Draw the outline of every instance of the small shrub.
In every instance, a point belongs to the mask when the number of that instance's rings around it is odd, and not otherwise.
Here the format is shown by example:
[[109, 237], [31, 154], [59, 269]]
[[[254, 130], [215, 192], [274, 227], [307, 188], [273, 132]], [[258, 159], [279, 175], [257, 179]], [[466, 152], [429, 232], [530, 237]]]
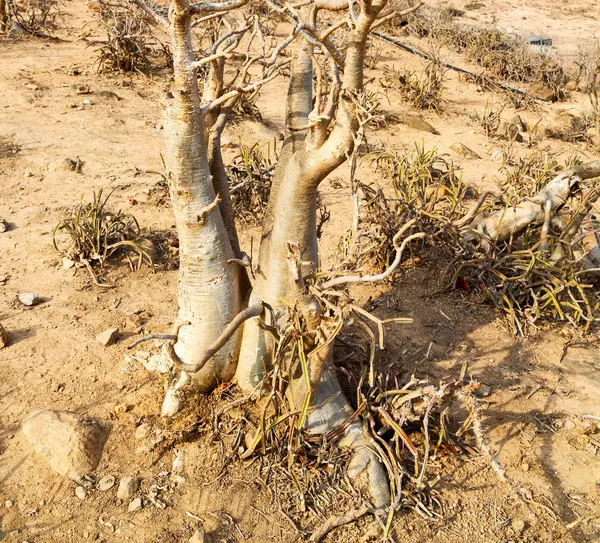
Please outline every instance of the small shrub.
[[151, 67], [153, 58], [162, 57], [168, 66], [170, 55], [167, 46], [153, 35], [153, 30], [147, 22], [137, 14], [125, 8], [101, 5], [99, 9], [99, 19], [106, 32], [107, 38], [97, 51], [98, 57], [96, 61], [97, 70], [101, 72], [110, 71], [147, 73]]
[[22, 3], [18, 3], [13, 0], [7, 0], [8, 12], [9, 18], [30, 34], [40, 36], [45, 36], [58, 28], [58, 21], [62, 17], [60, 0], [26, 0]]
[[398, 76], [398, 90], [401, 96], [415, 108], [431, 110], [436, 112], [440, 112], [444, 109], [446, 101], [443, 96], [445, 91], [444, 84], [446, 77], [446, 69], [442, 65], [436, 51], [432, 54], [428, 56], [432, 59], [427, 62], [424, 72], [420, 76], [411, 72], [404, 72]]

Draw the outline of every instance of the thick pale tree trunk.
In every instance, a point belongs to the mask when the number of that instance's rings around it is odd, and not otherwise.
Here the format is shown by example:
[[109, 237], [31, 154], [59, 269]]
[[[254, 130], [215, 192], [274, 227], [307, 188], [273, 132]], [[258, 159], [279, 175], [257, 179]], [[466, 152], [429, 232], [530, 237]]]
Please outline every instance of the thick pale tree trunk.
[[[180, 261], [178, 292], [178, 323], [188, 323], [179, 329], [179, 338], [174, 350], [180, 359], [187, 364], [194, 364], [200, 359], [226, 326], [242, 308], [239, 267], [226, 261], [235, 257], [228, 232], [222, 219], [211, 176], [204, 123], [200, 110], [200, 101], [195, 72], [188, 67], [193, 60], [189, 29], [190, 20], [175, 10], [172, 41], [173, 45], [175, 79], [173, 87], [174, 102], [167, 110], [165, 127], [167, 151], [166, 161], [171, 197], [179, 235]], [[239, 342], [233, 337], [194, 377], [199, 389], [208, 390], [218, 383], [232, 378], [238, 354]]]

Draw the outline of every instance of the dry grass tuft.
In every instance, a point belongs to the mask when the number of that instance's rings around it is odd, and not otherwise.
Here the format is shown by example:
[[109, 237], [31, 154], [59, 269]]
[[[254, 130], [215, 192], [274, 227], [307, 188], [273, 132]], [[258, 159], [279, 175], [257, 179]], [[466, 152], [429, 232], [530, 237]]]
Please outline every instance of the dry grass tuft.
[[16, 155], [20, 151], [21, 147], [10, 138], [0, 137], [0, 159], [10, 158]]
[[271, 145], [255, 143], [252, 147], [241, 145], [240, 153], [234, 160], [233, 164], [227, 168], [233, 209], [236, 219], [245, 224], [257, 226], [262, 221], [268, 203], [275, 167], [275, 162], [271, 155]]
[[[99, 286], [111, 286], [99, 282], [95, 268], [102, 269], [109, 260], [115, 256], [125, 257], [129, 260], [131, 267], [139, 269], [145, 260], [154, 269], [152, 257], [144, 247], [144, 240], [140, 236], [141, 232], [136, 217], [120, 212], [112, 212], [107, 209], [107, 204], [112, 192], [105, 196], [101, 190], [94, 194], [92, 202], [88, 203], [81, 202], [69, 215], [61, 219], [54, 229], [53, 234], [53, 243], [56, 250], [62, 255], [78, 264], [87, 268], [95, 284]], [[137, 258], [137, 263], [133, 263], [130, 256], [134, 254]]]

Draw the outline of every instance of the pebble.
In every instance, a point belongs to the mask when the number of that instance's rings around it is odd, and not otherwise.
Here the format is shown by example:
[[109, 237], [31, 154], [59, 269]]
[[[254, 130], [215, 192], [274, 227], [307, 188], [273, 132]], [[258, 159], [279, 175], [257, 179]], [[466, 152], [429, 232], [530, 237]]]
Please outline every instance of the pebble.
[[143, 503], [141, 498], [137, 498], [133, 500], [132, 500], [128, 507], [128, 511], [131, 512], [135, 512], [141, 510], [143, 507]]
[[2, 284], [6, 283], [7, 279], [8, 279], [7, 276], [3, 275], [0, 275], [0, 284]]
[[521, 519], [513, 519], [512, 522], [512, 526], [516, 533], [520, 534], [524, 531], [525, 527], [525, 522]]
[[139, 488], [140, 482], [138, 478], [128, 476], [121, 479], [117, 492], [117, 498], [124, 501], [130, 500], [135, 495]]
[[8, 499], [4, 501], [4, 504], [5, 508], [9, 509], [13, 507], [14, 506], [14, 502], [12, 500]]
[[75, 489], [75, 494], [78, 499], [83, 500], [86, 498], [86, 489], [81, 486], [77, 486]]
[[87, 99], [82, 101], [83, 105], [85, 105], [90, 106], [94, 104], [94, 103], [91, 99]]
[[115, 484], [115, 477], [111, 475], [107, 475], [109, 476], [102, 477], [98, 482], [97, 486], [98, 490], [102, 491], [106, 491], [111, 489]]
[[456, 143], [449, 148], [456, 153], [460, 157], [467, 159], [480, 159], [481, 157], [476, 153], [465, 145], [461, 143]]
[[479, 389], [475, 391], [475, 395], [481, 397], [486, 397], [490, 395], [491, 393], [491, 388], [490, 386], [485, 384], [480, 384]]
[[563, 428], [566, 430], [571, 430], [575, 428], [576, 426], [574, 422], [570, 419], [567, 419], [564, 423]]
[[119, 328], [110, 328], [105, 330], [96, 336], [95, 340], [105, 346], [109, 346], [116, 342], [119, 334]]
[[8, 229], [8, 223], [5, 219], [1, 218], [0, 219], [0, 233], [3, 233], [7, 231]]
[[62, 260], [62, 265], [63, 269], [67, 270], [72, 268], [76, 265], [75, 261], [67, 257], [63, 257]]
[[19, 300], [23, 305], [28, 306], [33, 306], [39, 303], [40, 299], [39, 294], [35, 292], [28, 292], [26, 293], [22, 293], [18, 295]]
[[150, 433], [151, 429], [151, 425], [148, 423], [144, 423], [142, 424], [136, 428], [135, 434], [135, 438], [139, 440], [146, 438]]

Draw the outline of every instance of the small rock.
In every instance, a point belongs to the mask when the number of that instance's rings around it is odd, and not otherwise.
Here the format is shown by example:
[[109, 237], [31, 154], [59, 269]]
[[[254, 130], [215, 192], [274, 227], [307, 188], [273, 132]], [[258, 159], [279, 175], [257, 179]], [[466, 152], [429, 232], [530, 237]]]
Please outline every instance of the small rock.
[[9, 509], [13, 507], [14, 506], [14, 502], [12, 500], [8, 499], [4, 501], [4, 504], [5, 508]]
[[8, 223], [5, 219], [1, 218], [0, 219], [0, 233], [4, 233], [4, 232], [8, 231], [9, 227]]
[[63, 269], [68, 270], [74, 267], [76, 262], [67, 257], [63, 257], [62, 260], [62, 265]]
[[78, 84], [74, 86], [77, 94], [89, 94], [90, 92], [90, 85]]
[[29, 83], [25, 85], [25, 88], [35, 91], [39, 90], [39, 86], [35, 84], [31, 83]]
[[106, 99], [120, 101], [121, 99], [117, 94], [111, 91], [101, 91], [97, 93], [98, 95], [99, 96]]
[[81, 172], [82, 161], [78, 158], [74, 159], [68, 158], [62, 159], [57, 159], [49, 164], [48, 169], [51, 172]]
[[0, 275], [0, 284], [4, 284], [8, 280], [7, 276], [3, 275]]
[[490, 395], [491, 391], [491, 387], [488, 385], [484, 384], [480, 384], [479, 388], [475, 391], [475, 395], [482, 397], [486, 397]]
[[31, 171], [27, 170], [24, 173], [24, 177], [29, 178], [33, 177], [34, 175]]
[[91, 99], [85, 99], [87, 100], [83, 100], [82, 104], [87, 106], [91, 106], [95, 104], [94, 103]]
[[419, 131], [426, 132], [433, 134], [438, 135], [440, 134], [438, 130], [420, 116], [416, 115], [410, 115], [404, 114], [397, 117], [399, 122]]
[[527, 463], [523, 463], [522, 465], [522, 469], [523, 471], [528, 472], [530, 468], [530, 465]]
[[110, 328], [105, 330], [96, 336], [96, 341], [97, 341], [106, 347], [111, 345], [116, 342], [119, 334], [119, 328]]
[[141, 498], [134, 498], [136, 499], [132, 500], [128, 507], [128, 511], [131, 512], [135, 512], [141, 510], [143, 507], [143, 503]]
[[135, 438], [139, 440], [146, 438], [150, 433], [151, 429], [151, 425], [148, 423], [144, 423], [137, 427], [135, 434]]
[[516, 533], [520, 535], [525, 529], [525, 522], [521, 519], [513, 519], [511, 525], [512, 523], [512, 527]]
[[196, 530], [196, 531], [193, 535], [189, 540], [189, 543], [209, 543], [207, 536], [202, 528], [200, 528]]
[[8, 333], [0, 323], [0, 350], [8, 345]]
[[120, 482], [117, 492], [117, 498], [121, 500], [126, 501], [131, 500], [138, 490], [140, 483], [139, 479], [135, 477], [123, 477]]
[[111, 431], [111, 424], [101, 420], [88, 417], [65, 411], [41, 410], [30, 414], [23, 423], [22, 430], [28, 441], [36, 452], [47, 460], [52, 468], [59, 474], [70, 478], [81, 477], [94, 470], [99, 464], [105, 444]]
[[504, 153], [502, 149], [498, 147], [492, 147], [489, 151], [489, 153], [494, 161], [501, 164], [504, 162], [505, 157]]
[[83, 501], [86, 497], [87, 493], [84, 487], [80, 486], [77, 486], [75, 489], [75, 493], [76, 497]]
[[11, 27], [8, 34], [9, 37], [14, 37], [21, 36], [27, 34], [27, 32], [24, 27], [20, 24], [16, 21], [12, 22]]
[[19, 300], [23, 305], [28, 306], [35, 306], [40, 302], [40, 298], [38, 293], [34, 292], [29, 292], [27, 293], [22, 293], [18, 295]]
[[567, 92], [573, 92], [577, 90], [578, 86], [577, 82], [573, 80], [571, 80], [566, 83], [565, 87], [564, 87]]
[[564, 423], [563, 428], [566, 430], [571, 430], [575, 428], [576, 426], [574, 422], [570, 419], [567, 419]]
[[110, 475], [102, 477], [98, 482], [97, 485], [97, 489], [100, 491], [107, 491], [111, 489], [115, 484], [115, 477], [111, 475]]
[[463, 144], [461, 143], [456, 143], [449, 148], [456, 153], [460, 157], [467, 159], [482, 159], [479, 155]]
[[522, 128], [518, 125], [513, 123], [502, 123], [500, 127], [499, 132], [503, 135], [508, 139], [512, 141], [523, 142], [523, 137], [520, 132]]

